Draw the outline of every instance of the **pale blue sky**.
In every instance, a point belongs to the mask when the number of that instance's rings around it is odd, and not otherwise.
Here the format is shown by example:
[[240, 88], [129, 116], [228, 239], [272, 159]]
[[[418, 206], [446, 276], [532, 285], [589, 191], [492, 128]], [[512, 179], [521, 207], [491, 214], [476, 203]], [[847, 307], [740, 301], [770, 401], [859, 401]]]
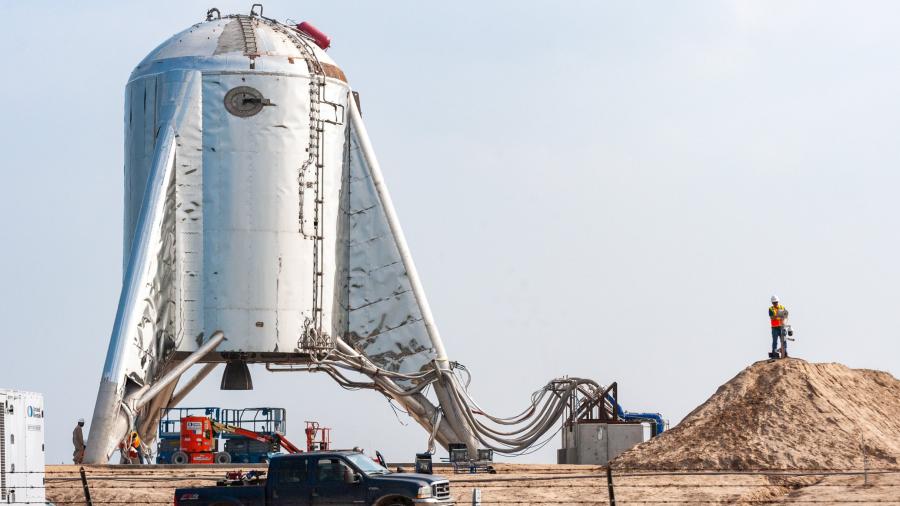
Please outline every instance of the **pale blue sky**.
[[[897, 239], [900, 148], [900, 4], [889, 2], [778, 1], [734, 2], [265, 2], [266, 16], [310, 21], [333, 37], [332, 55], [361, 94], [363, 114], [451, 358], [469, 366], [478, 402], [501, 415], [516, 412], [547, 379], [566, 374], [617, 382], [626, 409], [659, 411], [674, 424], [750, 362], [764, 357], [769, 343], [765, 308], [773, 291], [781, 295], [799, 332], [793, 354], [806, 359], [900, 372], [900, 243]], [[133, 66], [161, 41], [201, 19], [211, 5], [225, 12], [247, 12], [251, 2], [6, 2], [7, 23], [0, 37], [7, 56], [0, 85], [6, 121], [0, 124], [4, 181], [0, 196], [4, 248], [0, 248], [2, 347], [0, 386], [41, 391], [46, 396], [48, 462], [69, 461], [73, 420], [90, 417], [120, 289], [122, 216], [122, 124], [124, 84]], [[256, 373], [254, 392], [219, 392], [217, 373], [184, 404], [229, 406], [278, 405], [289, 409], [289, 434], [301, 441], [303, 420], [315, 419], [333, 427], [336, 444], [382, 450], [391, 460], [408, 460], [425, 446], [426, 434], [413, 422], [401, 427], [385, 400], [372, 392], [345, 392], [325, 376]], [[553, 461], [557, 439], [543, 450], [520, 461]]]

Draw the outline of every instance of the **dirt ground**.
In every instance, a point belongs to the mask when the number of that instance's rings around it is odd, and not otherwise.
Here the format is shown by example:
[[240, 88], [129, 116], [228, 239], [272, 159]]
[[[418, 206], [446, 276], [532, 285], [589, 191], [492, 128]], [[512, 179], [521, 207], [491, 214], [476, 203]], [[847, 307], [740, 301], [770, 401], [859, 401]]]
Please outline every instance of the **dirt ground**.
[[614, 468], [689, 470], [732, 470], [741, 471], [762, 469], [821, 470], [860, 469], [864, 466], [900, 469], [900, 381], [887, 372], [851, 368], [835, 363], [811, 363], [796, 359], [757, 362], [724, 384], [705, 402], [669, 431], [626, 452], [613, 461]]
[[[649, 504], [900, 504], [900, 381], [885, 372], [851, 369], [839, 364], [811, 364], [799, 359], [755, 363], [719, 388], [714, 395], [671, 430], [628, 451], [612, 462], [616, 505]], [[605, 469], [598, 466], [496, 464], [497, 474], [453, 474], [450, 468], [438, 465], [435, 471], [451, 479], [451, 491], [458, 504], [472, 504], [473, 488], [480, 490], [482, 504], [558, 505], [563, 504], [610, 504]], [[172, 504], [176, 487], [210, 486], [239, 466], [92, 466], [86, 468], [93, 504]], [[84, 504], [83, 486], [76, 466], [47, 466], [47, 498], [58, 504]], [[870, 469], [869, 473], [839, 471], [847, 469]]]
[[[900, 505], [900, 471], [870, 473], [867, 486], [862, 475], [788, 476], [738, 473], [724, 474], [713, 473], [693, 474], [677, 472], [657, 475], [648, 472], [614, 473], [614, 489], [618, 505], [653, 504], [841, 504]], [[480, 488], [482, 504], [558, 505], [563, 504], [609, 504], [605, 471], [598, 466], [497, 464], [498, 474], [453, 474], [449, 468], [439, 467], [435, 471], [450, 478], [453, 495], [459, 505], [472, 504], [472, 488]], [[93, 504], [120, 504], [152, 505], [172, 504], [175, 487], [213, 485], [226, 471], [239, 468], [235, 466], [91, 466], [86, 468]], [[57, 504], [85, 504], [77, 466], [47, 466], [47, 499]]]

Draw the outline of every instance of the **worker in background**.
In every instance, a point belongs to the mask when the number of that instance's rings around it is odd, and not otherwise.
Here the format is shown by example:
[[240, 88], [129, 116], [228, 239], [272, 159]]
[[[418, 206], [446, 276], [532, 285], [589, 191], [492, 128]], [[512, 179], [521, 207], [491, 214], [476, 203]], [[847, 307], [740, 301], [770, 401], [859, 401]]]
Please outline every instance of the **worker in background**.
[[141, 440], [137, 432], [133, 431], [131, 434], [131, 444], [134, 449], [137, 453], [140, 464], [145, 464]]
[[85, 422], [83, 418], [77, 420], [77, 424], [73, 431], [72, 439], [74, 448], [73, 457], [73, 462], [76, 464], [82, 464], [86, 447], [84, 442], [83, 429]]
[[788, 314], [788, 310], [781, 304], [777, 295], [772, 295], [771, 300], [771, 305], [768, 309], [768, 313], [771, 325], [772, 345], [772, 351], [769, 357], [778, 358], [777, 352], [779, 341], [781, 346], [782, 352], [781, 358], [785, 358], [788, 356], [786, 347], [785, 324]]

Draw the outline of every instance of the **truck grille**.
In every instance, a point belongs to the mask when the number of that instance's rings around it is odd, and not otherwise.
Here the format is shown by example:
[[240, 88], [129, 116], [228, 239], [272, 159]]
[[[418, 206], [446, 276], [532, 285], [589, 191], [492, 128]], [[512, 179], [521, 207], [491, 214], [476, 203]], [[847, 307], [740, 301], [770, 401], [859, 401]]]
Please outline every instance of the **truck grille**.
[[434, 497], [441, 500], [445, 500], [450, 498], [450, 484], [448, 480], [443, 482], [439, 482], [432, 484], [432, 490]]

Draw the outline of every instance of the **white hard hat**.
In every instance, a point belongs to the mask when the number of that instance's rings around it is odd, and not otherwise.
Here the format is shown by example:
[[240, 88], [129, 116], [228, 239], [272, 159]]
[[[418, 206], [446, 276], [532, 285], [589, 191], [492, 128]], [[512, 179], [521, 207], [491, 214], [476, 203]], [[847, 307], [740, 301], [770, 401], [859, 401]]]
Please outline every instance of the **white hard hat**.
[[79, 425], [80, 424], [86, 423], [85, 422], [83, 418], [79, 418], [78, 421]]
[[772, 295], [770, 300], [771, 300], [772, 303], [776, 303], [779, 302], [779, 299], [777, 295]]

